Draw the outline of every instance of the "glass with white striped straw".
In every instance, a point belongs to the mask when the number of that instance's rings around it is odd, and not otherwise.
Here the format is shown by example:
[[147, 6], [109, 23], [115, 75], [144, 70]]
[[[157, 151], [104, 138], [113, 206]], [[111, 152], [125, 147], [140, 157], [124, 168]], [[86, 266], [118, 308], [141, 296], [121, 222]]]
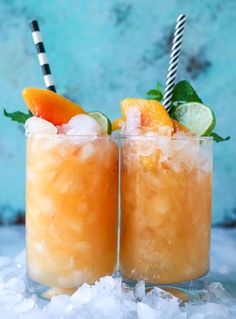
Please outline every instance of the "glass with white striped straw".
[[[120, 243], [120, 269], [124, 281], [129, 285], [134, 286], [138, 280], [144, 280], [147, 287], [159, 286], [172, 292], [183, 299], [196, 298], [204, 285], [202, 278], [209, 272], [209, 266], [212, 184], [212, 137], [194, 137], [183, 131], [180, 135], [145, 134], [134, 136], [130, 135], [122, 136], [121, 141], [121, 161], [120, 165], [121, 177], [121, 220]], [[175, 81], [186, 16], [180, 15], [177, 20], [167, 78], [164, 100], [165, 109], [169, 110]], [[168, 128], [168, 125], [160, 128]]]

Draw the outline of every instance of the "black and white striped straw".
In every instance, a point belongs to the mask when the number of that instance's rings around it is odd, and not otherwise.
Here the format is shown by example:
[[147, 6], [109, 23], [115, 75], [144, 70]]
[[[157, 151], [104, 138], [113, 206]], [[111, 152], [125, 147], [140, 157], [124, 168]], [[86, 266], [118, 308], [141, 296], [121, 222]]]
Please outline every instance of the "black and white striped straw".
[[30, 20], [29, 23], [32, 33], [33, 41], [35, 45], [39, 61], [43, 75], [46, 88], [52, 91], [56, 92], [56, 90], [54, 82], [49, 65], [47, 56], [43, 42], [42, 37], [37, 20]]
[[167, 77], [163, 101], [163, 106], [169, 111], [174, 88], [175, 84], [176, 75], [178, 67], [179, 58], [180, 56], [181, 48], [186, 20], [186, 15], [182, 14], [177, 17], [174, 36], [172, 47], [167, 75]]

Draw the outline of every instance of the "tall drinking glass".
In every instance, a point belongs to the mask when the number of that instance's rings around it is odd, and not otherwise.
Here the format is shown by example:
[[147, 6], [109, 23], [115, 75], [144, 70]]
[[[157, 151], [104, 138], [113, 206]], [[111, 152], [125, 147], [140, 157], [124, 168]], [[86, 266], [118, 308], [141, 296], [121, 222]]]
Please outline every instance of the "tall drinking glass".
[[212, 182], [212, 139], [208, 137], [202, 138], [195, 138], [184, 136], [179, 138], [139, 136], [135, 137], [126, 137], [122, 138], [121, 161], [121, 236], [120, 259], [120, 269], [126, 281], [133, 283], [141, 279], [145, 280], [147, 285], [165, 285], [175, 287], [186, 287], [186, 283], [200, 278], [208, 273], [209, 267], [210, 234], [211, 220]]
[[86, 282], [92, 284], [102, 276], [112, 274], [116, 266], [117, 252], [118, 160], [118, 147], [113, 137], [96, 137], [53, 135], [29, 135], [27, 139], [27, 170], [26, 193], [26, 244], [28, 277], [35, 282], [48, 287], [67, 289], [73, 289]]

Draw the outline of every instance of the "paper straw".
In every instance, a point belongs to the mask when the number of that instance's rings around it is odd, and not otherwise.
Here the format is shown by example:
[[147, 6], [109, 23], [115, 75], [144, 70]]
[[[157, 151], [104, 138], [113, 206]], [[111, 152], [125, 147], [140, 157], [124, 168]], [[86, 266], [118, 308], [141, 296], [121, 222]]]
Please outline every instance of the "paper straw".
[[31, 20], [29, 23], [32, 33], [33, 41], [35, 45], [39, 61], [43, 75], [46, 88], [52, 91], [56, 92], [56, 90], [48, 61], [47, 55], [45, 49], [43, 42], [42, 37], [37, 20]]
[[170, 106], [173, 93], [178, 65], [183, 37], [185, 24], [186, 22], [186, 17], [184, 14], [180, 14], [182, 15], [179, 15], [176, 21], [175, 31], [174, 36], [171, 52], [169, 66], [167, 74], [167, 78], [166, 82], [164, 96], [163, 101], [163, 105], [168, 111], [170, 108]]

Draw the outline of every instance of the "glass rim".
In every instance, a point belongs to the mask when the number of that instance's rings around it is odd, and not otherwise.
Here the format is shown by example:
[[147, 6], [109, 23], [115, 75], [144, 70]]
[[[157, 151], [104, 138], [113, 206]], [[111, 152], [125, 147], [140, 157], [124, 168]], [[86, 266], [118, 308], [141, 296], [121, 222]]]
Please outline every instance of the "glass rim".
[[102, 136], [92, 135], [75, 135], [57, 134], [37, 134], [39, 133], [34, 134], [30, 133], [26, 133], [25, 136], [26, 138], [33, 137], [43, 137], [63, 139], [78, 138], [82, 138], [103, 139], [117, 139], [120, 137], [116, 135], [106, 135]]
[[62, 139], [84, 138], [84, 139], [88, 138], [97, 139], [102, 139], [106, 140], [113, 139], [121, 140], [125, 139], [140, 140], [154, 140], [160, 138], [164, 138], [169, 140], [178, 141], [184, 140], [201, 141], [205, 141], [211, 142], [213, 141], [213, 137], [209, 136], [204, 136], [200, 137], [196, 136], [170, 136], [158, 135], [154, 136], [140, 135], [120, 135], [122, 134], [116, 135], [105, 135], [101, 136], [93, 135], [76, 135], [56, 134], [37, 134], [39, 133], [34, 134], [30, 133], [25, 133], [26, 138], [31, 137], [44, 137]]
[[134, 135], [120, 135], [120, 138], [123, 139], [133, 139], [137, 140], [140, 139], [147, 140], [149, 139], [154, 140], [159, 138], [160, 137], [165, 138], [169, 140], [177, 140], [175, 141], [182, 140], [189, 140], [191, 139], [193, 141], [207, 141], [211, 142], [213, 141], [213, 137], [209, 136], [201, 136], [203, 137], [193, 136], [194, 137], [190, 136], [170, 136], [158, 135], [154, 136]]

